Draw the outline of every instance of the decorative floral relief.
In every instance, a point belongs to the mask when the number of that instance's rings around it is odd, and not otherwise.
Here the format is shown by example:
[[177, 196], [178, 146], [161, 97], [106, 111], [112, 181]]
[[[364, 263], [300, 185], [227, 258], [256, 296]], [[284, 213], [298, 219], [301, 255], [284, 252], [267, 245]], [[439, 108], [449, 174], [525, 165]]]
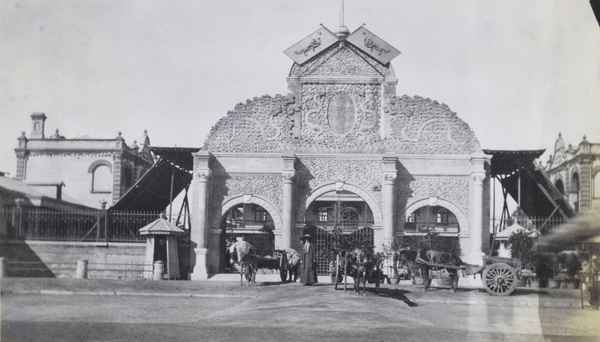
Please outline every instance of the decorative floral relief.
[[390, 118], [390, 123], [392, 135], [388, 141], [388, 146], [390, 150], [406, 153], [440, 154], [459, 153], [472, 153], [481, 148], [479, 143], [469, 126], [445, 105], [432, 100], [416, 96], [414, 97], [403, 96], [395, 99], [394, 115]]
[[382, 162], [377, 160], [343, 160], [331, 159], [309, 158], [303, 158], [301, 161], [304, 166], [297, 171], [296, 182], [298, 194], [302, 199], [308, 197], [312, 191], [322, 185], [329, 184], [338, 181], [342, 181], [362, 188], [372, 196], [381, 208], [381, 192], [376, 190], [380, 188], [383, 178], [383, 173]]
[[278, 208], [282, 209], [282, 195], [283, 181], [281, 175], [263, 175], [241, 174], [231, 174], [229, 175], [216, 175], [212, 176], [210, 181], [211, 187], [211, 197], [215, 201], [211, 201], [212, 205], [220, 206], [222, 200], [227, 197], [237, 195], [252, 194], [263, 198], [271, 203]]
[[414, 199], [433, 197], [437, 197], [442, 198], [451, 202], [455, 205], [468, 217], [469, 211], [469, 177], [423, 177], [417, 178], [406, 183], [406, 181], [400, 183], [398, 197], [406, 199], [406, 203], [410, 202]]
[[291, 76], [389, 76], [394, 77], [393, 72], [389, 66], [384, 66], [366, 54], [348, 45], [338, 46], [333, 45], [330, 49], [302, 65], [295, 64], [292, 69]]
[[213, 127], [204, 145], [204, 149], [223, 152], [262, 152], [277, 149], [280, 142], [292, 138], [292, 128], [294, 124], [294, 114], [298, 109], [295, 105], [295, 100], [293, 95], [284, 96], [278, 95], [274, 97], [266, 96], [248, 101], [244, 104], [239, 104]]
[[[305, 141], [318, 141], [333, 144], [350, 141], [357, 143], [373, 142], [379, 140], [379, 118], [380, 86], [363, 84], [305, 84], [302, 88], [302, 136]], [[355, 105], [355, 119], [353, 127], [348, 132], [341, 134], [331, 129], [328, 119], [328, 106], [332, 99], [339, 94], [347, 94]]]

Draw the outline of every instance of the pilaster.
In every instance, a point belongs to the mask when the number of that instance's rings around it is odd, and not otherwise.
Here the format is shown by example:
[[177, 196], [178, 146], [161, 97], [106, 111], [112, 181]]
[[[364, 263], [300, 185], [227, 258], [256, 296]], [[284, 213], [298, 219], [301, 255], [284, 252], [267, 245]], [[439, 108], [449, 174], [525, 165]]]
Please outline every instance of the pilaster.
[[296, 159], [294, 155], [283, 156], [284, 167], [282, 171], [283, 183], [283, 196], [282, 221], [283, 219], [281, 242], [281, 248], [291, 248], [292, 228], [294, 223], [293, 202], [293, 194], [295, 170], [295, 161]]
[[212, 173], [210, 166], [211, 154], [206, 151], [202, 151], [193, 154], [194, 160], [194, 167], [192, 183], [193, 184], [191, 206], [191, 242], [194, 247], [191, 257], [191, 264], [193, 267], [193, 271], [191, 275], [191, 280], [202, 280], [208, 278], [207, 260], [208, 254], [207, 234], [209, 229], [208, 224], [209, 179]]
[[472, 171], [471, 175], [470, 214], [471, 227], [470, 234], [470, 249], [469, 253], [465, 253], [469, 259], [469, 263], [474, 264], [482, 264], [483, 248], [483, 243], [484, 229], [488, 229], [487, 225], [484, 225], [484, 182], [488, 176], [485, 168], [485, 164], [489, 159], [484, 153], [476, 153], [471, 157]]
[[383, 245], [391, 245], [394, 239], [395, 205], [395, 181], [397, 177], [397, 169], [396, 164], [398, 160], [396, 156], [390, 155], [386, 155], [383, 159], [383, 167], [384, 179], [382, 192], [383, 212]]

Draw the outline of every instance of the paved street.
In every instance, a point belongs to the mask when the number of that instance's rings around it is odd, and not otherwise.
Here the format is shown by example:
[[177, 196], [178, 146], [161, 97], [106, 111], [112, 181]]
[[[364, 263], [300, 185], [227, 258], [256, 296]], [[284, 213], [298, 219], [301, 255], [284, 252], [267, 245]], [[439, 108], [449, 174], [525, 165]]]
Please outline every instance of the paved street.
[[408, 284], [384, 285], [379, 295], [370, 292], [365, 296], [337, 290], [327, 283], [309, 287], [294, 283], [285, 284], [264, 282], [250, 287], [240, 287], [238, 282], [128, 281], [8, 278], [2, 280], [2, 341], [280, 341], [285, 340], [302, 341], [320, 339], [330, 341], [435, 341], [600, 341], [600, 312], [589, 309], [580, 309], [576, 290], [537, 291], [521, 288], [511, 297], [492, 297], [482, 290], [468, 289], [452, 293], [447, 289], [434, 289], [424, 293], [420, 287]]

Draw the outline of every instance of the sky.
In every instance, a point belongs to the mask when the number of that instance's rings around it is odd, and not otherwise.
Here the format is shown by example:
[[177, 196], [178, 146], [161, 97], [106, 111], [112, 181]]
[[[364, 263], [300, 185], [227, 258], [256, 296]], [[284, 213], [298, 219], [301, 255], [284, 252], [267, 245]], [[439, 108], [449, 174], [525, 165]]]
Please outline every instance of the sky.
[[[340, 0], [182, 0], [176, 1], [142, 0], [1, 0], [0, 5], [0, 170], [14, 176], [16, 168], [14, 149], [22, 130], [30, 136], [32, 112], [43, 112], [47, 115], [46, 136], [52, 135], [57, 128], [64, 137], [115, 138], [120, 130], [128, 144], [141, 140], [146, 128], [153, 146], [201, 147], [212, 126], [238, 103], [264, 95], [288, 94], [286, 80], [293, 62], [282, 52], [324, 25], [335, 32], [340, 23]], [[420, 95], [446, 104], [471, 126], [484, 149], [551, 149], [560, 131], [566, 143], [578, 144], [586, 134], [589, 142], [600, 142], [600, 29], [587, 0], [452, 0], [381, 0], [373, 1], [345, 0], [344, 24], [352, 31], [363, 25], [402, 52], [392, 63], [398, 80], [397, 95]]]

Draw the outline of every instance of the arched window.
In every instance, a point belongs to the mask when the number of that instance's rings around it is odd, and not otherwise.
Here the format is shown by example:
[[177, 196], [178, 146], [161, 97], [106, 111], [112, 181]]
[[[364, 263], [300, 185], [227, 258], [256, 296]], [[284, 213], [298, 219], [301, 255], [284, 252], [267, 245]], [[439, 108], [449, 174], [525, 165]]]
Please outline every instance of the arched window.
[[558, 179], [555, 183], [556, 188], [557, 188], [562, 195], [564, 195], [564, 186], [562, 180]]
[[133, 171], [132, 167], [128, 164], [126, 164], [122, 171], [122, 183], [123, 193], [125, 193], [133, 184], [134, 183], [133, 178]]
[[112, 173], [110, 169], [107, 165], [101, 164], [96, 166], [93, 170], [92, 175], [92, 192], [110, 193], [112, 191], [113, 179]]
[[111, 193], [113, 185], [112, 164], [106, 160], [96, 160], [89, 167], [87, 172], [91, 174], [91, 192], [98, 193]]
[[569, 201], [572, 206], [576, 212], [579, 212], [579, 190], [580, 185], [578, 173], [574, 173], [571, 180], [569, 192]]

